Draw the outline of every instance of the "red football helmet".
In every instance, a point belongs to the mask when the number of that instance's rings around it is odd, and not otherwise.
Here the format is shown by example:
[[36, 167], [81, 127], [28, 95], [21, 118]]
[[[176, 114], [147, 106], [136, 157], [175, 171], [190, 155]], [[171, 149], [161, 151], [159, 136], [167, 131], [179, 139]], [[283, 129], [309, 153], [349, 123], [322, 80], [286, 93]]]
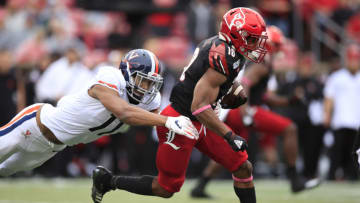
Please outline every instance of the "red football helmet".
[[360, 58], [360, 46], [356, 44], [352, 43], [354, 44], [351, 44], [347, 45], [346, 50], [346, 59], [349, 60], [359, 60]]
[[219, 35], [220, 39], [224, 40], [232, 44], [239, 53], [251, 60], [257, 63], [262, 61], [267, 51], [265, 47], [267, 36], [266, 29], [266, 25], [263, 19], [259, 13], [249, 8], [239, 7], [230, 10], [224, 15], [221, 24]]
[[285, 42], [285, 38], [282, 31], [277, 27], [272, 25], [273, 26], [267, 26], [266, 28], [268, 36], [268, 39], [266, 43], [266, 48], [269, 53], [272, 53], [278, 51], [281, 45]]

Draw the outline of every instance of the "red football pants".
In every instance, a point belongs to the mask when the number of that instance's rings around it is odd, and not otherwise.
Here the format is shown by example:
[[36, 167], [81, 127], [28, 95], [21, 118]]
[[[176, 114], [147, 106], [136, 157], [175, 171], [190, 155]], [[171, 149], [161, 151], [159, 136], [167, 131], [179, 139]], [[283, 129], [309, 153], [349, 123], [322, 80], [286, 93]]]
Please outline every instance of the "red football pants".
[[[242, 152], [241, 151], [237, 152], [233, 151], [229, 144], [221, 137], [213, 132], [204, 128], [200, 122], [193, 121], [194, 126], [196, 127], [200, 134], [198, 140], [192, 140], [182, 135], [174, 134], [174, 132], [170, 132], [166, 127], [158, 127], [156, 128], [159, 140], [159, 144], [157, 153], [156, 162], [157, 168], [159, 172], [158, 179], [159, 184], [166, 190], [172, 193], [179, 191], [184, 182], [187, 168], [193, 147], [195, 147], [200, 151], [223, 166], [231, 172], [236, 171], [248, 158], [246, 151]], [[161, 113], [161, 115], [168, 116], [179, 116], [180, 114], [169, 105]]]
[[[262, 137], [260, 141], [261, 146], [266, 148], [267, 147], [273, 147], [276, 142], [275, 136], [281, 135], [289, 125], [291, 125], [292, 121], [280, 115], [265, 109], [257, 106], [255, 115], [253, 116], [254, 121], [252, 129], [255, 131], [262, 133]], [[224, 122], [237, 134], [244, 138], [244, 139], [248, 140], [249, 128], [245, 127], [242, 121], [242, 116], [239, 108], [237, 108], [229, 111], [229, 112]]]

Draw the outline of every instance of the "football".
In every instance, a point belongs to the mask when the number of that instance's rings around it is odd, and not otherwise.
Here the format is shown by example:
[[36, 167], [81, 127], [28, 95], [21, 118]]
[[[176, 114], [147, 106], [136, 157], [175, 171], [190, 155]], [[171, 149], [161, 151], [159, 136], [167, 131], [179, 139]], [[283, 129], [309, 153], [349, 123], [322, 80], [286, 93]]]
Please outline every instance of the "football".
[[233, 109], [238, 107], [244, 104], [247, 100], [247, 96], [245, 90], [243, 86], [240, 82], [236, 81], [235, 81], [232, 86], [229, 90], [227, 94], [223, 97], [220, 104], [223, 109]]

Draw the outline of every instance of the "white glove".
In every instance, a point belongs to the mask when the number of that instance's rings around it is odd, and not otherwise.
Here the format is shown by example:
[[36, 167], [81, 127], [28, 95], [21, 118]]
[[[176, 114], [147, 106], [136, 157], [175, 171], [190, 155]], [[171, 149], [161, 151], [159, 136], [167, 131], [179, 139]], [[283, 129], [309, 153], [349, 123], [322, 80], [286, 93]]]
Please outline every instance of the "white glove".
[[197, 130], [193, 124], [192, 123], [190, 119], [184, 116], [179, 116], [177, 117], [168, 117], [166, 123], [165, 122], [165, 127], [169, 129], [170, 131], [174, 131], [177, 134], [183, 135], [189, 138], [189, 139], [193, 139], [197, 140], [199, 138], [199, 134]]
[[217, 102], [215, 107], [214, 112], [217, 116], [219, 119], [220, 117], [222, 108], [221, 110], [221, 106], [220, 102]]

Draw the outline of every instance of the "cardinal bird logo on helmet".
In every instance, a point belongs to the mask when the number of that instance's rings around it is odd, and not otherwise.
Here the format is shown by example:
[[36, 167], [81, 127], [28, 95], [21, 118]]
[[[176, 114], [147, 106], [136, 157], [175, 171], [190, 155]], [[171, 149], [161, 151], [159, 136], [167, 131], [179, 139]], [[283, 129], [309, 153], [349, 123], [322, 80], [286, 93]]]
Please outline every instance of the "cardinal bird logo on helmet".
[[[244, 18], [245, 18], [244, 14], [241, 12], [239, 13], [237, 13], [233, 18], [229, 15], [226, 20], [226, 24], [227, 23], [229, 27], [236, 26], [239, 30], [243, 26], [245, 22]], [[230, 23], [227, 22], [230, 21]]]

